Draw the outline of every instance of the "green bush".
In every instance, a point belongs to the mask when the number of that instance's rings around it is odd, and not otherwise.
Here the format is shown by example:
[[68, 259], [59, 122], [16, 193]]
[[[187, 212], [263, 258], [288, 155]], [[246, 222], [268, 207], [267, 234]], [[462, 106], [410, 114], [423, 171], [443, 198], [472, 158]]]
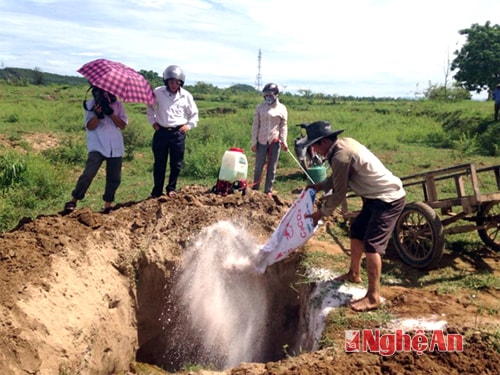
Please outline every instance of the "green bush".
[[478, 114], [469, 114], [462, 111], [455, 111], [443, 116], [443, 123], [442, 127], [445, 134], [445, 139], [450, 146], [456, 151], [463, 152], [467, 155], [471, 155], [475, 154], [487, 156], [499, 156], [498, 136], [500, 135], [500, 127], [495, 123], [491, 123]]
[[63, 144], [58, 147], [49, 149], [42, 151], [42, 155], [49, 159], [51, 161], [55, 163], [75, 165], [80, 164], [84, 164], [87, 158], [87, 148], [85, 143], [83, 142], [76, 141], [69, 137]]
[[19, 115], [17, 113], [13, 113], [7, 116], [6, 117], [5, 121], [9, 123], [17, 123], [19, 120]]
[[12, 229], [16, 225], [20, 218], [17, 208], [11, 202], [1, 199], [0, 200], [0, 233], [5, 232]]
[[[64, 194], [65, 186], [62, 182], [65, 178], [67, 171], [65, 168], [58, 168], [51, 165], [50, 161], [38, 155], [29, 155], [23, 158], [17, 157], [10, 154], [0, 155], [2, 190], [0, 197], [0, 230], [4, 231], [12, 228], [21, 217], [32, 217], [34, 212], [39, 213], [53, 206], [56, 201]], [[4, 168], [7, 164], [8, 168]]]
[[184, 163], [184, 167], [182, 171], [183, 176], [190, 179], [207, 179], [214, 178], [214, 183], [216, 182], [223, 155], [227, 148], [220, 143], [208, 143], [202, 148], [196, 147], [194, 145], [186, 145], [186, 153]]
[[19, 195], [17, 203], [20, 206], [26, 206], [24, 202], [30, 202], [32, 197], [38, 202], [32, 205], [28, 204], [29, 207], [44, 206], [43, 201], [58, 198], [63, 191], [61, 182], [67, 172], [66, 166], [61, 167], [53, 166], [49, 160], [37, 155], [33, 155], [26, 158], [26, 169], [18, 186], [13, 196]]
[[443, 101], [452, 101], [469, 100], [471, 99], [471, 95], [469, 91], [456, 85], [449, 87], [444, 86], [440, 85], [431, 85], [425, 90], [424, 95], [428, 100]]
[[479, 149], [478, 135], [471, 135], [461, 134], [457, 140], [452, 140], [453, 149], [458, 152], [462, 155], [466, 155], [468, 156], [473, 155], [478, 153]]
[[22, 181], [23, 175], [27, 169], [26, 162], [19, 155], [12, 153], [7, 153], [9, 154], [0, 155], [0, 190], [4, 192]]
[[477, 138], [478, 144], [478, 149], [477, 147], [478, 154], [486, 156], [500, 156], [500, 145], [499, 141], [500, 137], [500, 127], [497, 123], [489, 125], [484, 133], [480, 134]]
[[124, 142], [125, 148], [125, 160], [132, 160], [134, 157], [134, 153], [137, 149], [142, 148], [149, 146], [151, 141], [149, 137], [145, 133], [142, 128], [138, 127], [133, 124], [129, 124], [123, 131]]

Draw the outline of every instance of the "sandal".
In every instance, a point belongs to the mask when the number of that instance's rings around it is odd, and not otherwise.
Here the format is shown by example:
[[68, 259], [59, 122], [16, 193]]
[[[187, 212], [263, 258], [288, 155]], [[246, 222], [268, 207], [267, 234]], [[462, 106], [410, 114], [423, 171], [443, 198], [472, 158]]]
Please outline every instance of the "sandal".
[[111, 207], [105, 207], [102, 211], [103, 214], [109, 214], [113, 209], [113, 207], [109, 206]]
[[72, 201], [70, 201], [66, 203], [65, 204], [63, 212], [64, 214], [68, 214], [74, 211], [76, 207], [76, 203]]
[[170, 191], [167, 193], [168, 197], [173, 198], [177, 197], [176, 196], [176, 192], [173, 190], [171, 191]]

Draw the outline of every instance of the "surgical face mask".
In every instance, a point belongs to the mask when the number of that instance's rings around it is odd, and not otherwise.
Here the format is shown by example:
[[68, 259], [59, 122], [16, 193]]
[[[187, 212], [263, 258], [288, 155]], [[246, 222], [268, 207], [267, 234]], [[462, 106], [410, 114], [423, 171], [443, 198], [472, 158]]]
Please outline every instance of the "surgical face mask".
[[270, 105], [274, 103], [276, 99], [275, 96], [271, 95], [266, 95], [264, 98], [266, 103]]

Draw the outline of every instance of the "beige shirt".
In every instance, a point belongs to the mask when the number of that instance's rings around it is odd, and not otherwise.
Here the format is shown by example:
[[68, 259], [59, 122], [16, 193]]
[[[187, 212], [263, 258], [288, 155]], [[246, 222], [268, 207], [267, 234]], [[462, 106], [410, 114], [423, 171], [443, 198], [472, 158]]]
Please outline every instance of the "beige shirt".
[[277, 99], [271, 106], [265, 102], [260, 103], [256, 108], [252, 126], [252, 147], [258, 143], [263, 144], [270, 144], [274, 141], [280, 141], [282, 144], [287, 145], [287, 130], [288, 132], [287, 123], [288, 117], [287, 108]]
[[319, 189], [327, 192], [331, 189], [332, 193], [325, 201], [320, 210], [323, 216], [330, 215], [337, 206], [344, 200], [349, 189], [359, 196], [369, 199], [379, 199], [385, 202], [392, 202], [405, 196], [406, 194], [401, 180], [392, 174], [374, 154], [363, 145], [354, 139], [346, 137], [342, 137], [337, 140], [330, 150], [327, 156], [332, 169], [332, 175], [319, 184]]

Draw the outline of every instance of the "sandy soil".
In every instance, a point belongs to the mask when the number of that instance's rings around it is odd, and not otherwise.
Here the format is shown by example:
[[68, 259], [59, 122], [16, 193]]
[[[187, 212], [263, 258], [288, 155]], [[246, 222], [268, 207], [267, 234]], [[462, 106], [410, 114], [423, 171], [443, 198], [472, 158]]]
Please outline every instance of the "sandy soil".
[[[256, 238], [264, 242], [291, 204], [277, 196], [271, 199], [257, 192], [220, 197], [199, 186], [183, 187], [175, 199], [153, 199], [120, 205], [108, 215], [80, 209], [66, 216], [60, 214], [22, 221], [14, 231], [0, 235], [0, 374], [88, 374], [139, 373], [141, 367], [134, 363], [136, 352], [153, 332], [144, 327], [147, 323], [138, 311], [154, 301], [155, 295], [138, 295], [138, 268], [149, 269], [141, 274], [141, 282], [146, 275], [152, 285], [178, 261], [192, 234], [217, 221], [231, 219], [246, 223]], [[476, 294], [437, 294], [434, 285], [397, 286], [383, 285], [382, 293], [386, 300], [386, 308], [392, 315], [403, 318], [433, 316], [446, 320], [449, 332], [467, 335], [463, 353], [426, 353], [419, 355], [412, 351], [391, 356], [363, 353], [344, 353], [343, 346], [346, 327], [329, 324], [325, 333], [332, 345], [318, 351], [267, 363], [244, 363], [223, 373], [230, 374], [343, 374], [352, 373], [375, 374], [497, 374], [500, 354], [491, 348], [495, 338], [487, 337], [481, 331], [497, 329], [496, 344], [498, 349], [499, 305], [499, 291], [487, 286]], [[447, 255], [443, 261], [449, 266], [478, 271], [488, 271], [499, 278], [498, 255], [485, 251], [479, 260]], [[304, 251], [312, 249], [338, 254], [345, 253], [336, 243], [320, 233], [308, 243]], [[347, 329], [376, 329], [359, 320], [359, 325]], [[357, 314], [347, 309], [345, 314], [354, 320]], [[387, 259], [387, 265], [397, 266], [399, 261]], [[142, 329], [142, 337], [138, 337], [137, 330]]]

